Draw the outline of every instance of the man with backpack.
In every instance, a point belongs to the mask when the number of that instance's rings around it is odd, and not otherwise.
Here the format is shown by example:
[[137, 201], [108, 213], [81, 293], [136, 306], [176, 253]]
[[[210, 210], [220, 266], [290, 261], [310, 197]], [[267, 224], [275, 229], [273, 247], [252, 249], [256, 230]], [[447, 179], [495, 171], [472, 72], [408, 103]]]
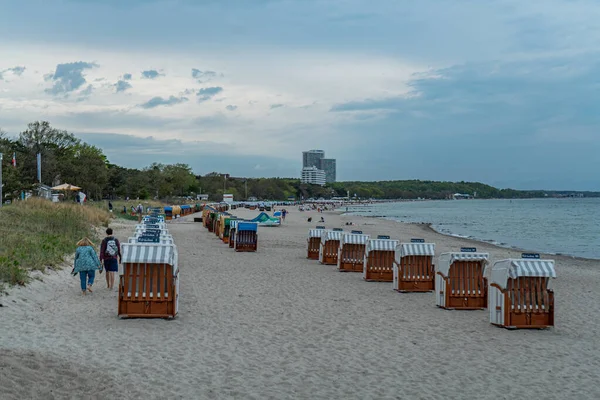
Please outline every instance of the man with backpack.
[[104, 264], [106, 272], [107, 289], [113, 289], [115, 277], [115, 273], [118, 272], [118, 266], [121, 261], [121, 246], [119, 240], [114, 237], [112, 228], [106, 228], [106, 237], [102, 240], [100, 251], [100, 259]]

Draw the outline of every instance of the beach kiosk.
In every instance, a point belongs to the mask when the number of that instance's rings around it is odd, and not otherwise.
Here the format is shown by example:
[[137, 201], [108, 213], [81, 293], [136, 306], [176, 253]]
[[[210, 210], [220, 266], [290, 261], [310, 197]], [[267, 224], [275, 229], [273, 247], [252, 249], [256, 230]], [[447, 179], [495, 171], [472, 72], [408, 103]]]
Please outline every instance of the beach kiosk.
[[370, 239], [366, 242], [363, 269], [363, 277], [366, 281], [389, 282], [393, 282], [393, 268], [395, 252], [395, 249], [399, 242], [398, 240], [392, 240], [387, 236], [378, 236], [378, 239]]
[[338, 258], [338, 270], [344, 272], [363, 272], [365, 249], [366, 244], [369, 239], [369, 235], [362, 234], [362, 231], [352, 231], [352, 233], [344, 233], [341, 238], [340, 242]]
[[554, 292], [552, 288], [552, 281], [556, 276], [554, 260], [543, 260], [537, 255], [528, 255], [521, 259], [508, 259], [497, 261], [491, 266], [487, 267], [485, 273], [489, 283], [488, 296], [488, 307], [490, 315], [490, 322], [495, 325], [511, 329], [530, 328], [546, 328], [554, 326]]
[[402, 292], [429, 292], [434, 290], [435, 268], [434, 269], [433, 259], [435, 255], [435, 243], [426, 243], [419, 239], [415, 239], [409, 243], [400, 243], [395, 250], [395, 258], [393, 268], [393, 289]]
[[257, 235], [258, 224], [253, 222], [238, 222], [236, 229], [236, 236], [235, 241], [234, 248], [236, 252], [257, 252], [257, 244], [258, 240]]
[[322, 230], [319, 249], [319, 263], [326, 265], [337, 265], [340, 242], [343, 232], [340, 230]]
[[309, 232], [307, 241], [308, 243], [308, 248], [307, 257], [308, 259], [317, 260], [319, 259], [320, 246], [321, 240], [321, 236], [326, 227], [322, 226], [317, 226], [316, 229], [310, 229]]
[[459, 309], [466, 310], [483, 309], [487, 308], [488, 298], [488, 293], [487, 281], [484, 275], [484, 271], [489, 261], [489, 254], [478, 252], [449, 252], [440, 254], [436, 275], [436, 306], [447, 309]]
[[178, 312], [178, 295], [179, 290], [177, 250], [175, 245], [163, 244], [159, 242], [122, 243], [122, 267], [120, 272], [118, 304], [118, 314], [120, 318], [134, 317], [157, 318], [174, 318]]

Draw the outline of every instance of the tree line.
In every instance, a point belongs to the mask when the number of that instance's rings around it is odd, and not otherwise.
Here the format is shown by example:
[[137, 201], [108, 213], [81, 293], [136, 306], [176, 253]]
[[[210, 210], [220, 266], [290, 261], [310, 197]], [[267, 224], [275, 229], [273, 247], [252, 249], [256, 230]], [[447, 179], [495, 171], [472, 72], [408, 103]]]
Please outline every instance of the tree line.
[[[91, 200], [128, 198], [133, 199], [156, 199], [172, 201], [191, 197], [195, 198], [197, 194], [209, 194], [209, 200], [221, 200], [224, 193], [233, 194], [235, 200], [246, 200], [253, 197], [262, 200], [313, 199], [349, 196], [364, 199], [414, 199], [418, 198], [445, 199], [455, 193], [474, 194], [479, 198], [515, 198], [544, 197], [543, 191], [520, 191], [509, 189], [499, 189], [478, 182], [442, 182], [413, 180], [370, 182], [337, 182], [322, 186], [301, 183], [299, 179], [283, 178], [235, 178], [216, 172], [196, 176], [188, 164], [173, 164], [167, 165], [156, 162], [142, 169], [126, 168], [111, 163], [100, 148], [86, 143], [67, 131], [54, 128], [46, 121], [37, 121], [32, 123], [13, 140], [0, 130], [0, 152], [4, 154], [3, 165], [4, 200], [18, 198], [23, 191], [35, 190], [37, 183], [37, 153], [41, 154], [41, 182], [51, 187], [63, 183], [80, 186]], [[12, 165], [12, 154], [16, 155], [16, 166]]]

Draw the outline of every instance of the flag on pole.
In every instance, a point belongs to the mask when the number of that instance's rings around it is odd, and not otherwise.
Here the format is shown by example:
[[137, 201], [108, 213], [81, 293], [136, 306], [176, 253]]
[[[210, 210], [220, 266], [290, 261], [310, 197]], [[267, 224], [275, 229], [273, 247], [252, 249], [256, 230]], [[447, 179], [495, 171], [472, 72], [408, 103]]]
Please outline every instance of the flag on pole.
[[16, 152], [13, 153], [12, 162], [12, 166], [15, 167], [16, 167]]

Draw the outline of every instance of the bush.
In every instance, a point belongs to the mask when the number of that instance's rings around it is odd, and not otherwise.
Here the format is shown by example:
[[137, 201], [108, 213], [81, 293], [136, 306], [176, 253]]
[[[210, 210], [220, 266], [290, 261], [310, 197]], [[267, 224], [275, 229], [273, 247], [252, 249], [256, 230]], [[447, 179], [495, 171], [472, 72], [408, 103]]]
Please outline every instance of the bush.
[[97, 240], [94, 227], [99, 226], [108, 226], [111, 217], [109, 213], [99, 208], [70, 203], [53, 203], [49, 201], [40, 199], [30, 199], [1, 207], [0, 212], [0, 283], [25, 285], [29, 280], [28, 272], [32, 270], [44, 270], [48, 267], [52, 268], [56, 267], [63, 261], [65, 256], [74, 252], [78, 240], [86, 236], [93, 240]]

